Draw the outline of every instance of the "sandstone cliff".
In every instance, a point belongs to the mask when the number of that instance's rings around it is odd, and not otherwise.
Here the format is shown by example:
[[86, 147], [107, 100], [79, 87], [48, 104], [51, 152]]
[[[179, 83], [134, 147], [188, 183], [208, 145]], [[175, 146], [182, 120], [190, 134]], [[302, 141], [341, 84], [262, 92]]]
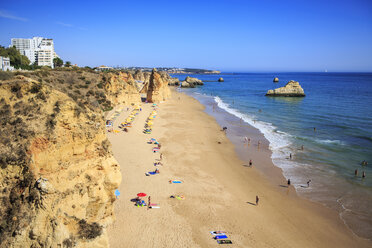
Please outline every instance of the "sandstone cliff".
[[150, 80], [147, 87], [147, 101], [150, 102], [158, 102], [163, 101], [170, 97], [171, 93], [168, 85], [168, 81], [167, 81], [158, 73], [156, 69], [153, 69], [152, 73], [150, 77]]
[[301, 97], [305, 96], [305, 95], [304, 91], [298, 82], [291, 80], [283, 87], [278, 88], [273, 90], [269, 90], [266, 95], [267, 96], [277, 96], [296, 97]]
[[0, 149], [1, 153], [0, 164], [1, 203], [0, 212], [2, 219], [0, 225], [0, 247], [108, 247], [105, 228], [112, 220], [113, 213], [114, 191], [122, 180], [119, 167], [111, 152], [110, 145], [106, 137], [102, 113], [99, 109], [95, 111], [83, 105], [79, 105], [76, 101], [67, 95], [47, 85], [21, 76], [0, 83], [0, 107], [1, 135]]
[[135, 81], [131, 73], [124, 72], [120, 72], [117, 74], [108, 73], [103, 79], [104, 87], [107, 99], [115, 105], [120, 104], [124, 104], [128, 105], [132, 103], [141, 103], [141, 98], [139, 94], [139, 85]]

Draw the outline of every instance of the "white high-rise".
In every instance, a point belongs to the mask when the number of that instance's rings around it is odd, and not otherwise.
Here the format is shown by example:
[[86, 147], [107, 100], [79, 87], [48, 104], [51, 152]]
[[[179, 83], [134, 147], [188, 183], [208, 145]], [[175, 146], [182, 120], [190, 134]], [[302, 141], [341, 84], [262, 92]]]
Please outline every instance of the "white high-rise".
[[11, 39], [11, 46], [15, 46], [19, 50], [21, 54], [27, 56], [32, 64], [36, 62], [40, 66], [47, 66], [54, 67], [53, 60], [55, 56], [53, 39], [49, 39], [41, 37], [33, 37], [32, 39], [14, 38]]

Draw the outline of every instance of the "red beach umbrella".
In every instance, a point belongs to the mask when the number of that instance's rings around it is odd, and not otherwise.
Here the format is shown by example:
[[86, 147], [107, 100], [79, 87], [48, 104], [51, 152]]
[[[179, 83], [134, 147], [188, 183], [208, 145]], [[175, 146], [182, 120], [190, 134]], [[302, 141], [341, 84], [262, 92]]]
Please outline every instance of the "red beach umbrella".
[[144, 193], [138, 193], [137, 196], [140, 197], [144, 197], [148, 194]]

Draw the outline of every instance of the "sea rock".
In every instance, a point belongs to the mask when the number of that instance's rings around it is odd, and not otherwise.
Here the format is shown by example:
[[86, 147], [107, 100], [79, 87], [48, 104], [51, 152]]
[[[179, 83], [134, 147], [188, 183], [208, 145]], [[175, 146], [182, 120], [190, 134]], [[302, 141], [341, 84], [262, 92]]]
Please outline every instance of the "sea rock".
[[187, 83], [195, 85], [204, 85], [204, 84], [201, 79], [200, 81], [199, 79], [188, 76], [187, 76], [185, 80]]
[[298, 82], [291, 80], [283, 87], [278, 88], [273, 90], [269, 90], [266, 94], [266, 96], [277, 96], [296, 97], [304, 97], [305, 95], [304, 91]]
[[195, 85], [193, 83], [189, 83], [185, 81], [182, 81], [181, 83], [181, 87], [184, 88], [195, 88]]
[[279, 82], [279, 78], [277, 77], [276, 76], [273, 80], [273, 82]]
[[171, 94], [170, 89], [168, 85], [168, 81], [164, 80], [161, 75], [162, 74], [159, 74], [155, 68], [154, 68], [150, 77], [150, 80], [148, 84], [147, 97], [147, 101], [150, 102], [158, 102], [163, 101], [170, 97]]
[[181, 83], [180, 82], [178, 78], [172, 78], [168, 79], [168, 85], [173, 86], [177, 86]]
[[221, 76], [218, 80], [218, 82], [224, 82], [224, 80]]

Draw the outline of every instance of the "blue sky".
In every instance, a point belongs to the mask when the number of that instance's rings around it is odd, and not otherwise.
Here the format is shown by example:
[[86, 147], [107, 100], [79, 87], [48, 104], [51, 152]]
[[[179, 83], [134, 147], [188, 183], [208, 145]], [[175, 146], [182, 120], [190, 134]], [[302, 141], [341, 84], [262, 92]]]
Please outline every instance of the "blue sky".
[[161, 66], [218, 69], [225, 71], [322, 71], [372, 71], [372, 0], [350, 0], [268, 1], [264, 0], [182, 1], [71, 1], [8, 1], [0, 0], [0, 44], [8, 47], [11, 38], [30, 38], [34, 36], [40, 36], [54, 39], [55, 49], [64, 61], [68, 60], [81, 66], [90, 66], [107, 65], [160, 67]]

